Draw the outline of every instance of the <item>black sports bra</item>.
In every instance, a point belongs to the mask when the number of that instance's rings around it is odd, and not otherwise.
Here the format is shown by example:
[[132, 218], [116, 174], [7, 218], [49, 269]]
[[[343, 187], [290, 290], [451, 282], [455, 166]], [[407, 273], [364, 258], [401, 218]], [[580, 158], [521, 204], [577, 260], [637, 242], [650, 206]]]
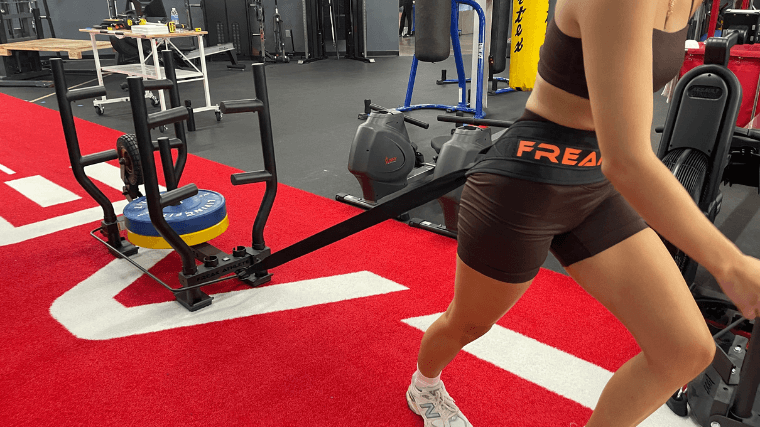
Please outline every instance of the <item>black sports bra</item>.
[[[548, 24], [545, 41], [540, 50], [540, 57], [538, 65], [538, 74], [546, 81], [557, 88], [584, 98], [589, 99], [583, 59], [582, 42], [580, 38], [571, 37], [561, 32], [553, 18]], [[685, 43], [688, 26], [678, 31], [673, 33], [653, 29], [653, 86], [655, 91], [662, 89], [681, 69], [685, 56]]]

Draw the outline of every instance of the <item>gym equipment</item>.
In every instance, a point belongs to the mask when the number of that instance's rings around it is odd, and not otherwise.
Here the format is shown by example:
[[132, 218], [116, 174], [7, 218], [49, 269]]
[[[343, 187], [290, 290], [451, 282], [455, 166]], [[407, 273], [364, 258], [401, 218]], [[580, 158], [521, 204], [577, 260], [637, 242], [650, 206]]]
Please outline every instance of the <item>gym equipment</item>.
[[[263, 61], [266, 55], [264, 43], [264, 14], [261, 0], [248, 1], [242, 0], [216, 0], [210, 1], [202, 0], [198, 6], [202, 8], [208, 35], [209, 46], [224, 46], [231, 42], [237, 54], [247, 58]], [[233, 61], [232, 68], [238, 68], [237, 63]], [[228, 53], [231, 58], [235, 55]]]
[[255, 22], [254, 26], [258, 32], [251, 35], [254, 37], [254, 45], [253, 54], [254, 58], [260, 61], [279, 62], [289, 62], [289, 58], [285, 56], [280, 35], [282, 24], [282, 20], [277, 10], [276, 0], [275, 1], [275, 16], [274, 14], [275, 25], [274, 29], [276, 49], [277, 53], [273, 55], [266, 50], [265, 35], [265, 14], [262, 0], [253, 0], [250, 5]]
[[454, 35], [451, 33], [452, 15], [457, 15], [457, 23], [458, 21], [458, 8], [449, 8], [449, 0], [424, 0], [418, 1], [415, 7], [416, 11], [415, 22], [416, 31], [415, 42], [415, 57], [419, 60], [426, 62], [437, 62], [442, 61], [448, 58], [450, 53], [449, 44], [449, 34], [453, 39]]
[[[2, 0], [0, 4], [0, 44], [4, 44], [41, 39], [45, 38], [42, 20], [47, 20], [51, 39], [56, 37], [49, 11], [47, 0], [42, 0], [42, 6], [44, 10], [44, 16], [40, 10], [38, 0]], [[14, 51], [12, 56], [0, 56], [0, 87], [15, 86], [50, 87], [49, 82], [31, 81], [27, 80], [37, 78], [49, 74], [44, 68], [39, 53], [35, 51]]]
[[[199, 5], [203, 10], [212, 46], [223, 46], [231, 42], [238, 53], [261, 62], [267, 61], [277, 63], [289, 62], [289, 58], [284, 52], [284, 44], [282, 40], [282, 27], [283, 23], [275, 0], [274, 29], [276, 49], [274, 55], [266, 50], [265, 25], [265, 12], [262, 0], [244, 1], [240, 0], [208, 1], [203, 0]], [[237, 64], [233, 61], [233, 68], [238, 68]]]
[[[429, 0], [422, 2], [418, 0], [416, 6], [415, 54], [412, 61], [406, 96], [403, 106], [396, 109], [403, 112], [421, 109], [442, 109], [448, 111], [460, 111], [474, 114], [475, 118], [481, 118], [485, 117], [482, 104], [484, 64], [483, 51], [485, 36], [485, 15], [479, 4], [472, 0], [451, 0], [449, 33], [454, 53], [459, 85], [459, 101], [457, 105], [426, 104], [411, 105], [411, 102], [418, 63], [421, 60], [439, 61], [447, 58], [449, 50], [448, 43], [449, 37], [443, 37], [441, 19], [444, 10], [440, 4], [442, 0]], [[478, 39], [479, 43], [476, 88], [476, 105], [474, 109], [468, 105], [466, 81], [460, 43], [458, 35], [458, 4], [471, 5], [478, 15], [479, 21]], [[417, 57], [418, 52], [423, 55], [422, 59]], [[443, 45], [447, 46], [444, 53]]]
[[[359, 126], [352, 142], [347, 168], [357, 179], [362, 190], [362, 198], [343, 193], [336, 194], [336, 200], [365, 209], [372, 209], [383, 199], [411, 185], [436, 179], [473, 162], [478, 153], [491, 145], [498, 136], [491, 136], [491, 129], [472, 126], [460, 126], [455, 128], [450, 135], [433, 138], [431, 145], [438, 155], [432, 163], [426, 163], [416, 144], [411, 141], [405, 127], [405, 122], [427, 129], [428, 124], [406, 116], [398, 110], [388, 110], [365, 99], [366, 121]], [[458, 210], [462, 187], [441, 196], [438, 200], [444, 214], [444, 225], [402, 215], [398, 219], [407, 222], [411, 225], [456, 239]], [[484, 122], [462, 117], [439, 116], [439, 120], [461, 124], [466, 123], [504, 127], [510, 126], [512, 122], [492, 121]]]
[[[210, 44], [206, 40], [204, 48], [204, 56], [210, 56], [221, 53], [225, 53], [231, 64], [227, 65], [228, 69], [245, 70], [245, 65], [238, 64], [236, 51], [233, 43]], [[184, 5], [189, 29], [195, 29], [193, 17], [192, 8], [200, 8], [206, 28], [210, 28], [205, 20], [206, 15], [204, 11], [204, 3], [190, 3], [190, 0], [184, 0]], [[191, 61], [198, 59], [201, 56], [199, 47], [192, 38], [190, 41], [195, 49], [184, 54], [184, 59]]]
[[[503, 72], [506, 68], [506, 61], [509, 45], [507, 41], [509, 37], [508, 31], [509, 27], [509, 19], [511, 15], [511, 0], [494, 0], [492, 14], [492, 20], [489, 55], [488, 59], [489, 73], [489, 83], [488, 94], [491, 95], [513, 92], [517, 90], [509, 88], [498, 89], [499, 81], [508, 84], [510, 79], [494, 75]], [[441, 73], [441, 79], [435, 82], [439, 85], [459, 83], [458, 79], [447, 79], [447, 72], [444, 68]], [[465, 81], [469, 83], [472, 79], [468, 78]]]
[[[112, 252], [129, 256], [137, 253], [138, 248], [120, 236], [120, 229], [124, 227], [124, 218], [117, 218], [113, 204], [85, 173], [84, 167], [119, 159], [122, 179], [124, 183], [123, 193], [128, 200], [132, 201], [142, 196], [139, 191], [139, 185], [143, 185], [143, 175], [136, 137], [132, 135], [123, 135], [118, 139], [115, 150], [109, 150], [83, 156], [80, 149], [71, 104], [73, 102], [103, 96], [106, 92], [105, 87], [99, 86], [68, 90], [64, 73], [62, 59], [52, 59], [51, 63], [59, 108], [71, 166], [74, 176], [87, 193], [101, 206], [104, 216], [99, 228], [92, 232], [98, 231], [108, 240], [107, 245]], [[170, 148], [177, 149], [176, 161], [173, 166], [173, 174], [167, 175], [167, 188], [171, 190], [176, 187], [183, 172], [187, 157], [186, 134], [181, 122], [174, 125], [176, 139], [162, 138], [152, 144], [152, 151], [160, 150], [171, 158]], [[162, 52], [167, 79], [146, 81], [146, 87], [153, 90], [168, 88], [170, 104], [173, 108], [181, 106], [171, 50]], [[168, 113], [161, 111], [162, 117]], [[162, 126], [169, 123], [159, 123]], [[139, 98], [143, 102], [144, 96]]]
[[275, 54], [273, 55], [275, 62], [289, 62], [289, 58], [285, 52], [285, 44], [283, 38], [283, 22], [279, 13], [277, 2], [277, 0], [275, 0], [275, 9], [273, 18], [274, 24]]
[[[186, 243], [191, 246], [206, 242], [222, 234], [227, 228], [229, 223], [227, 215], [225, 199], [221, 194], [206, 190], [199, 190], [197, 194], [181, 201], [175, 205], [166, 206], [163, 210], [164, 217], [171, 228], [175, 230]], [[147, 201], [145, 197], [141, 197], [129, 203], [124, 209], [125, 226], [128, 232], [127, 238], [134, 246], [156, 249], [170, 249], [169, 245], [160, 235], [151, 222], [147, 208]]]
[[368, 58], [367, 43], [367, 21], [366, 0], [338, 0], [338, 12], [343, 18], [342, 22], [344, 29], [346, 44], [346, 53], [344, 57], [347, 59], [357, 60], [369, 63], [375, 63], [374, 59]]
[[[437, 198], [464, 184], [466, 167], [419, 186], [409, 187], [397, 193], [371, 210], [360, 214], [274, 253], [265, 244], [263, 232], [275, 199], [277, 188], [277, 179], [271, 123], [264, 67], [262, 63], [253, 65], [255, 94], [258, 98], [223, 102], [219, 105], [225, 114], [253, 112], [258, 114], [264, 170], [232, 174], [231, 181], [233, 185], [266, 183], [265, 193], [253, 224], [251, 247], [236, 246], [229, 255], [206, 242], [190, 246], [169, 225], [164, 217], [164, 208], [200, 193], [195, 184], [176, 187], [186, 160], [186, 145], [179, 140], [178, 161], [172, 165], [169, 140], [163, 138], [154, 144], [150, 137], [150, 128], [174, 123], [176, 129], [188, 116], [186, 106], [176, 106], [179, 102], [175, 83], [170, 80], [144, 80], [140, 77], [129, 77], [128, 82], [142, 177], [145, 186], [147, 208], [152, 225], [182, 260], [183, 267], [179, 275], [180, 288], [172, 288], [130, 258], [137, 248], [121, 239], [112, 205], [84, 174], [84, 166], [116, 159], [116, 149], [82, 157], [79, 148], [69, 102], [102, 95], [104, 88], [99, 86], [67, 91], [60, 61], [54, 61], [54, 71], [57, 81], [57, 94], [60, 101], [62, 122], [74, 173], [80, 183], [103, 207], [106, 217], [99, 228], [91, 232], [92, 236], [107, 246], [113, 255], [125, 259], [173, 293], [178, 302], [189, 310], [194, 311], [211, 304], [212, 298], [201, 291], [201, 287], [235, 278], [254, 287], [271, 280], [268, 270], [319, 249]], [[173, 103], [171, 109], [149, 114], [141, 95], [148, 87], [171, 90]], [[159, 192], [156, 167], [153, 153], [157, 148], [161, 153], [161, 159], [168, 191], [163, 194]], [[108, 235], [108, 241], [101, 239], [93, 233], [99, 230]], [[171, 52], [164, 52], [165, 59], [170, 60]]]
[[305, 64], [319, 60], [326, 59], [327, 55], [325, 49], [324, 35], [322, 27], [324, 19], [323, 15], [324, 11], [319, 0], [302, 0], [302, 7], [304, 31], [304, 58], [298, 61], [299, 64]]
[[298, 64], [304, 64], [328, 58], [325, 48], [326, 25], [328, 26], [336, 55], [339, 60], [338, 40], [345, 39], [346, 43], [346, 53], [344, 58], [363, 61], [369, 63], [375, 63], [374, 59], [368, 59], [366, 27], [367, 20], [366, 7], [366, 0], [302, 0], [304, 35], [304, 55]]
[[[755, 184], [758, 179], [758, 169], [748, 176], [744, 161], [735, 170], [734, 157], [757, 157], [760, 138], [760, 131], [735, 127], [742, 95], [742, 88], [736, 76], [727, 68], [731, 47], [737, 44], [751, 44], [756, 42], [760, 23], [760, 11], [727, 10], [724, 17], [724, 36], [707, 40], [704, 64], [689, 71], [677, 83], [664, 127], [655, 130], [662, 133], [658, 156], [669, 168], [687, 190], [704, 214], [713, 222], [721, 208], [722, 196], [718, 188], [722, 180], [740, 184]], [[718, 343], [714, 361], [702, 374], [688, 384], [685, 397], [682, 388], [667, 403], [677, 414], [686, 415], [686, 402], [691, 408], [692, 416], [704, 427], [721, 427], [760, 426], [760, 414], [752, 411], [760, 381], [760, 335], [758, 319], [754, 319], [752, 338], [747, 349], [747, 338], [736, 332], [735, 328], [746, 320], [738, 315], [730, 302], [703, 297], [693, 282], [696, 275], [697, 264], [676, 247], [665, 241], [710, 326], [731, 324], [713, 336], [717, 341], [731, 330], [735, 336]], [[723, 306], [722, 313], [713, 306]]]
[[335, 24], [335, 19], [333, 5], [331, 0], [324, 0], [327, 2], [327, 6], [329, 10], [329, 14], [331, 33], [331, 37], [333, 45], [336, 55], [337, 59], [340, 59], [340, 54], [337, 46], [337, 42]]

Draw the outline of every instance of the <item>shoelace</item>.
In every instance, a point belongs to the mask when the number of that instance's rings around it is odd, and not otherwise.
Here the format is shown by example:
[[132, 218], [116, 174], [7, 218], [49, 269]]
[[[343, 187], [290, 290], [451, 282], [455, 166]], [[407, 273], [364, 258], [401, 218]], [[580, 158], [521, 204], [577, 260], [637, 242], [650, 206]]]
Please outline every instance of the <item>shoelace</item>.
[[443, 412], [441, 415], [443, 419], [448, 419], [452, 415], [456, 414], [459, 410], [454, 401], [445, 391], [445, 388], [441, 387], [442, 388], [436, 390], [432, 390], [428, 392], [432, 397], [432, 399], [426, 395], [425, 397], [435, 401], [436, 406], [440, 406], [439, 412]]

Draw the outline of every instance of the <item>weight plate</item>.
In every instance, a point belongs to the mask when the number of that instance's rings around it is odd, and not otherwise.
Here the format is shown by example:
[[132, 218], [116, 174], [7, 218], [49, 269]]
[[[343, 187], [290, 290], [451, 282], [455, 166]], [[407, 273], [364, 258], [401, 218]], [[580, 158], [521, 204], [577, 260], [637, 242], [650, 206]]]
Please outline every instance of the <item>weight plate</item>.
[[[208, 190], [199, 190], [198, 194], [182, 201], [176, 206], [168, 206], [163, 209], [164, 217], [171, 228], [181, 235], [202, 231], [222, 222], [227, 216], [225, 199], [221, 194]], [[154, 227], [150, 220], [146, 198], [140, 197], [129, 203], [123, 210], [127, 230], [135, 234], [143, 236], [159, 236], [158, 232]]]

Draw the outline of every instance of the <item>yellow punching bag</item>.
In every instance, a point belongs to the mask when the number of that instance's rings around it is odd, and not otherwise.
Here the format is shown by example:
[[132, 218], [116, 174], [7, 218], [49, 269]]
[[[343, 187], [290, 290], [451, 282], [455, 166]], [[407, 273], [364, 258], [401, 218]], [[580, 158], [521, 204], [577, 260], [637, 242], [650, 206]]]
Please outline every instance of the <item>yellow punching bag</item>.
[[509, 85], [513, 88], [527, 91], [533, 89], [537, 73], [540, 49], [544, 42], [547, 25], [549, 6], [549, 0], [513, 0], [511, 41], [510, 70]]

